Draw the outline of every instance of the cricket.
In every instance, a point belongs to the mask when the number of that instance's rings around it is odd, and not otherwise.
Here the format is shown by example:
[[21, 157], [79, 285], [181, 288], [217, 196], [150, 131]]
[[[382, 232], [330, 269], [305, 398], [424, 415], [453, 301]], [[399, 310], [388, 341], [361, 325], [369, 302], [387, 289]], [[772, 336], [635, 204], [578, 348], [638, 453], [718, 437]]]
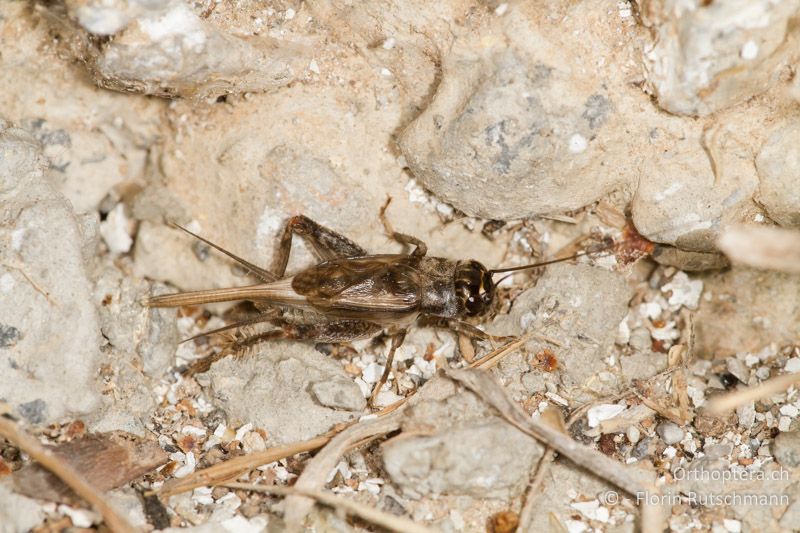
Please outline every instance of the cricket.
[[[429, 325], [444, 327], [478, 340], [507, 340], [489, 334], [467, 321], [485, 316], [494, 303], [497, 282], [494, 277], [499, 274], [540, 267], [607, 250], [616, 245], [607, 243], [603, 248], [548, 261], [513, 267], [488, 269], [476, 260], [457, 260], [428, 256], [426, 243], [417, 238], [394, 230], [385, 215], [390, 198], [380, 210], [380, 219], [388, 236], [402, 244], [414, 247], [408, 254], [372, 254], [348, 238], [301, 215], [290, 218], [283, 229], [272, 271], [262, 268], [180, 226], [175, 226], [231, 258], [259, 279], [261, 283], [245, 286], [169, 294], [150, 297], [145, 304], [151, 307], [172, 307], [244, 300], [252, 302], [259, 311], [256, 315], [184, 340], [240, 329], [240, 334], [227, 348], [195, 362], [189, 369], [190, 373], [206, 372], [212, 363], [228, 355], [239, 354], [264, 341], [281, 340], [338, 343], [373, 337], [385, 331], [392, 338], [384, 370], [370, 397], [371, 406], [390, 375], [395, 352], [403, 343], [407, 330], [422, 318]], [[294, 234], [306, 240], [320, 262], [292, 276], [285, 276]], [[274, 329], [251, 334], [241, 334], [242, 328], [268, 322]]]

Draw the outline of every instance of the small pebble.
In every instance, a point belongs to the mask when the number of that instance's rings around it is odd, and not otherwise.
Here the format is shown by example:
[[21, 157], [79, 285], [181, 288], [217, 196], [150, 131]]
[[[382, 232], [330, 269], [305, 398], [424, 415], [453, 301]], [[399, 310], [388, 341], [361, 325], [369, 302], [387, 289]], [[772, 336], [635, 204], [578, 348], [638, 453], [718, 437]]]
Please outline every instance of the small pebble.
[[378, 407], [386, 407], [404, 398], [396, 394], [390, 390], [382, 390], [376, 395], [375, 406]]
[[728, 519], [724, 519], [723, 524], [726, 530], [731, 533], [740, 533], [742, 530], [742, 525], [740, 521], [736, 520]]
[[748, 40], [742, 47], [740, 54], [742, 58], [746, 60], [750, 60], [755, 59], [758, 55], [759, 48], [757, 43], [752, 40]]
[[194, 472], [196, 465], [196, 460], [195, 456], [193, 452], [188, 452], [185, 456], [185, 464], [176, 470], [173, 474], [175, 478], [181, 478], [186, 476]]
[[73, 508], [66, 505], [59, 505], [58, 510], [70, 518], [74, 527], [79, 528], [90, 528], [94, 522], [99, 521], [99, 517], [94, 512], [87, 510]]
[[652, 344], [650, 333], [646, 328], [639, 327], [633, 330], [630, 334], [629, 345], [637, 351], [646, 351], [650, 349]]
[[585, 137], [581, 135], [576, 133], [570, 137], [569, 142], [569, 151], [574, 154], [578, 154], [584, 152], [588, 146], [588, 142]]
[[599, 500], [595, 499], [595, 500], [571, 503], [570, 506], [578, 511], [587, 518], [591, 520], [597, 519], [598, 511], [601, 508]]
[[247, 433], [251, 431], [253, 427], [253, 423], [247, 423], [238, 429], [235, 434], [234, 440], [241, 441]]
[[691, 280], [685, 272], [679, 271], [671, 280], [662, 287], [662, 292], [671, 293], [668, 302], [671, 309], [676, 310], [683, 306], [689, 309], [696, 309], [703, 289], [703, 282], [700, 280]]
[[588, 424], [590, 428], [597, 427], [602, 421], [612, 419], [626, 409], [625, 405], [615, 404], [600, 404], [589, 409], [587, 413]]
[[629, 426], [626, 432], [626, 436], [631, 444], [636, 444], [639, 440], [641, 436], [640, 431], [636, 426]]
[[760, 358], [756, 355], [748, 353], [745, 357], [745, 364], [749, 367], [755, 366], [757, 364], [761, 362]]
[[210, 505], [214, 503], [214, 499], [212, 494], [214, 490], [210, 487], [198, 487], [193, 490], [192, 495], [192, 500], [196, 503], [202, 505]]
[[750, 371], [749, 370], [742, 361], [734, 357], [732, 357], [727, 359], [726, 364], [728, 371], [736, 377], [739, 381], [746, 384], [749, 380]]
[[683, 440], [684, 434], [683, 430], [677, 425], [671, 422], [663, 422], [656, 427], [656, 432], [666, 444], [670, 445], [678, 443]]
[[211, 489], [211, 497], [215, 500], [219, 500], [224, 496], [230, 493], [230, 489], [226, 487], [218, 486]]
[[784, 369], [787, 372], [796, 372], [800, 371], [800, 358], [796, 357], [793, 357], [786, 362]]
[[368, 365], [362, 372], [362, 379], [368, 384], [373, 384], [378, 382], [384, 371], [385, 367], [373, 362]]
[[800, 464], [800, 431], [793, 431], [781, 433], [776, 437], [772, 445], [772, 453], [778, 463], [785, 467], [795, 468]]
[[130, 224], [125, 212], [125, 204], [119, 203], [108, 215], [105, 221], [100, 223], [100, 233], [112, 254], [120, 254], [127, 253], [133, 244], [133, 240], [129, 233], [130, 229]]
[[761, 366], [763, 367], [759, 367], [756, 371], [756, 375], [759, 379], [763, 381], [769, 378], [771, 374], [770, 368], [765, 366]]
[[249, 453], [265, 451], [267, 448], [266, 442], [260, 434], [254, 431], [250, 431], [252, 432], [247, 433], [242, 440], [242, 445], [245, 452]]

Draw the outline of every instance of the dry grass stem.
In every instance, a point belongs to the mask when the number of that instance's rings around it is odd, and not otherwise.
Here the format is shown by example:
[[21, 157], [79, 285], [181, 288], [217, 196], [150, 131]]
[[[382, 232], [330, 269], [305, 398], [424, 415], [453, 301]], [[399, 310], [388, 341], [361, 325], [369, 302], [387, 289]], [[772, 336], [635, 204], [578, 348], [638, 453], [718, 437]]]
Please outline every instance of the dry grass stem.
[[[495, 408], [503, 418], [523, 432], [533, 437], [568, 458], [573, 462], [632, 495], [647, 493], [658, 494], [656, 487], [642, 483], [623, 465], [599, 452], [577, 442], [557, 429], [528, 417], [515, 402], [510, 399], [504, 390], [488, 373], [469, 369], [449, 370], [448, 375], [453, 379], [474, 392], [488, 404]], [[648, 529], [641, 529], [647, 533], [661, 531], [661, 519], [657, 509], [645, 509], [646, 505], [642, 507], [643, 524], [648, 524]]]
[[258, 485], [242, 483], [226, 483], [226, 487], [237, 490], [256, 491], [274, 495], [299, 496], [310, 498], [325, 505], [342, 510], [350, 514], [355, 515], [373, 524], [395, 532], [422, 533], [435, 533], [433, 529], [423, 526], [411, 520], [384, 512], [361, 503], [343, 498], [324, 491], [303, 489], [296, 486], [292, 487]]
[[332, 439], [331, 433], [305, 441], [271, 448], [264, 451], [242, 456], [222, 462], [205, 469], [197, 471], [183, 478], [168, 480], [158, 493], [162, 496], [169, 496], [192, 490], [197, 487], [217, 485], [236, 478], [244, 472], [260, 466], [304, 452], [309, 452], [320, 448]]
[[756, 268], [796, 274], [800, 273], [800, 232], [783, 228], [754, 225], [734, 225], [724, 230], [717, 243], [719, 247], [732, 262]]
[[737, 390], [733, 392], [713, 398], [709, 403], [709, 410], [711, 413], [720, 414], [751, 402], [784, 392], [789, 387], [800, 382], [800, 373], [793, 373], [776, 377], [768, 380], [756, 386]]
[[[316, 491], [322, 489], [330, 472], [335, 468], [337, 463], [352, 445], [360, 441], [397, 430], [400, 426], [401, 419], [403, 412], [399, 410], [394, 412], [389, 415], [361, 422], [349, 427], [331, 439], [329, 443], [313, 458], [306, 465], [302, 473], [295, 483], [294, 488], [300, 491]], [[313, 506], [313, 501], [304, 495], [297, 494], [287, 497], [284, 517], [289, 527], [299, 527], [303, 522]]]

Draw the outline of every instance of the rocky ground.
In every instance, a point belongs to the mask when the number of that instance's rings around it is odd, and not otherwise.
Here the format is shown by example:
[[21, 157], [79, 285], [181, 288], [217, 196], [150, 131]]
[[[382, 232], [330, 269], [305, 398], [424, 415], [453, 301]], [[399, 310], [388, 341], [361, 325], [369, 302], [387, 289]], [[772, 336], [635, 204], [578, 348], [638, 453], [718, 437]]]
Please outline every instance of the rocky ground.
[[[114, 483], [87, 462], [76, 466], [134, 528], [209, 531], [277, 531], [304, 526], [320, 531], [405, 529], [346, 509], [344, 501], [438, 531], [693, 531], [790, 531], [800, 525], [800, 397], [791, 385], [743, 399], [729, 410], [715, 408], [715, 398], [800, 371], [800, 281], [794, 244], [800, 221], [800, 143], [797, 0], [660, 0], [505, 2], [483, 1], [196, 0], [13, 0], [0, 3], [0, 412], [70, 458], [92, 437], [126, 458]], [[506, 278], [484, 329], [519, 341], [474, 343], [448, 330], [419, 327], [409, 333], [374, 410], [366, 402], [386, 363], [389, 337], [338, 345], [272, 342], [190, 377], [181, 373], [189, 363], [218, 349], [218, 339], [181, 340], [226, 323], [245, 309], [224, 305], [151, 310], [141, 304], [149, 294], [251, 284], [247, 271], [167, 224], [175, 221], [260, 265], [271, 266], [281, 225], [293, 214], [305, 214], [379, 254], [399, 251], [378, 220], [387, 196], [393, 198], [386, 214], [397, 230], [423, 238], [431, 255], [506, 267], [576, 252], [601, 239], [615, 239], [628, 247]], [[108, 527], [99, 511], [67, 490], [51, 495], [53, 480], [34, 484], [29, 451], [0, 437], [0, 532]], [[626, 484], [560, 449], [558, 458], [512, 417], [521, 414], [578, 444], [583, 457], [612, 459], [622, 476], [670, 500], [644, 507]], [[443, 372], [473, 366], [488, 368], [510, 408], [457, 373]], [[188, 485], [203, 469], [248, 457], [266, 458], [223, 478]], [[288, 271], [294, 273], [315, 261], [308, 247], [296, 242]], [[766, 238], [723, 239], [742, 223], [766, 230]], [[334, 503], [312, 506], [300, 489], [335, 495]], [[747, 259], [749, 249], [771, 248], [774, 260]]]

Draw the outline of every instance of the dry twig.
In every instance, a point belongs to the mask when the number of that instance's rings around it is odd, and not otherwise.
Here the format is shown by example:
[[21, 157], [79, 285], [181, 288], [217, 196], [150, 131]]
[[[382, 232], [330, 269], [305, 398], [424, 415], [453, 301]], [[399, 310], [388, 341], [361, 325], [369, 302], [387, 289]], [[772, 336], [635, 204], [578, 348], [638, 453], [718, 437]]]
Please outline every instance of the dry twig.
[[[555, 457], [555, 449], [551, 446], [547, 446], [543, 455], [537, 464], [535, 470], [535, 474], [531, 480], [527, 489], [523, 506], [520, 515], [520, 524], [526, 527], [531, 523], [533, 516], [534, 506], [539, 488], [543, 482], [549, 467]], [[577, 421], [581, 419], [591, 406], [601, 403], [614, 403], [632, 394], [631, 390], [629, 389], [621, 393], [616, 395], [585, 403], [576, 408], [570, 415], [565, 424], [567, 430], [571, 428]]]
[[318, 490], [301, 489], [296, 486], [292, 487], [259, 485], [242, 483], [225, 483], [226, 487], [237, 490], [255, 491], [278, 495], [286, 495], [290, 497], [307, 497], [329, 506], [348, 512], [374, 524], [392, 531], [414, 533], [433, 533], [433, 530], [406, 518], [392, 515], [360, 503]]
[[528, 417], [517, 404], [510, 400], [500, 385], [486, 373], [473, 370], [451, 370], [447, 373], [451, 378], [473, 391], [487, 403], [493, 407], [510, 423], [525, 433], [550, 446], [579, 465], [607, 480], [631, 494], [647, 490], [640, 482], [628, 474], [625, 467], [601, 453], [576, 442], [556, 429]]
[[534, 333], [528, 333], [517, 338], [494, 350], [485, 356], [471, 363], [468, 368], [490, 369], [498, 365], [503, 359], [523, 346], [531, 339], [535, 339], [552, 344], [559, 347], [563, 346], [561, 343], [554, 339]]
[[69, 464], [56, 455], [53, 451], [45, 447], [34, 438], [22, 430], [10, 419], [0, 416], [0, 435], [8, 440], [33, 459], [52, 472], [96, 509], [102, 516], [106, 524], [113, 532], [122, 533], [133, 533], [137, 531], [126, 519], [117, 513], [115, 509], [104, 500], [103, 495], [92, 486]]
[[[520, 516], [520, 523], [524, 525], [529, 524], [532, 518], [537, 494], [547, 472], [549, 464], [555, 459], [555, 451], [549, 445], [535, 468], [535, 472], [527, 489], [523, 506]], [[566, 428], [571, 428], [592, 406], [603, 403], [613, 403], [631, 396], [641, 396], [635, 384], [620, 393], [585, 403], [573, 410], [566, 422]], [[684, 365], [678, 365], [670, 367], [655, 374], [647, 379], [648, 382], [674, 373], [679, 370], [684, 369], [686, 361], [684, 359]]]
[[[89, 434], [57, 445], [51, 448], [54, 453], [78, 471], [85, 480], [99, 491], [105, 491], [120, 487], [166, 463], [169, 459], [167, 455], [156, 442], [140, 438], [134, 435], [119, 431]], [[14, 473], [14, 484], [17, 491], [30, 497], [74, 505], [78, 499], [73, 491], [52, 473], [38, 464], [28, 464]]]
[[766, 397], [784, 392], [789, 387], [800, 382], [800, 373], [793, 373], [776, 377], [768, 380], [756, 386], [737, 390], [730, 393], [712, 398], [709, 403], [709, 411], [715, 414], [719, 414], [746, 404], [750, 402], [759, 400]]
[[[294, 486], [297, 491], [315, 492], [323, 488], [330, 472], [335, 468], [338, 461], [352, 445], [364, 439], [394, 431], [400, 427], [402, 411], [396, 411], [392, 414], [358, 423], [349, 427], [331, 439], [329, 443], [312, 459], [308, 462]], [[286, 500], [284, 518], [290, 529], [300, 527], [313, 506], [313, 501], [301, 493], [289, 496]]]
[[732, 262], [741, 264], [756, 268], [772, 270], [796, 274], [800, 273], [800, 231], [757, 225], [735, 225], [724, 230], [717, 243], [719, 247]]
[[214, 486], [234, 479], [246, 471], [299, 453], [312, 451], [322, 447], [331, 440], [333, 434], [327, 434], [305, 441], [271, 448], [264, 451], [242, 456], [222, 462], [205, 469], [195, 472], [184, 478], [168, 480], [158, 492], [161, 496], [169, 496], [188, 491], [201, 486]]
[[[634, 496], [649, 493], [656, 495], [658, 492], [655, 486], [642, 483], [632, 475], [625, 466], [594, 450], [575, 441], [558, 430], [528, 417], [517, 404], [510, 400], [501, 386], [487, 373], [474, 370], [451, 370], [447, 372], [451, 378], [473, 391], [487, 403], [496, 409], [502, 417], [520, 430], [552, 448], [587, 470]], [[642, 510], [642, 530], [646, 532], [662, 531], [659, 509], [648, 505], [646, 498]]]

